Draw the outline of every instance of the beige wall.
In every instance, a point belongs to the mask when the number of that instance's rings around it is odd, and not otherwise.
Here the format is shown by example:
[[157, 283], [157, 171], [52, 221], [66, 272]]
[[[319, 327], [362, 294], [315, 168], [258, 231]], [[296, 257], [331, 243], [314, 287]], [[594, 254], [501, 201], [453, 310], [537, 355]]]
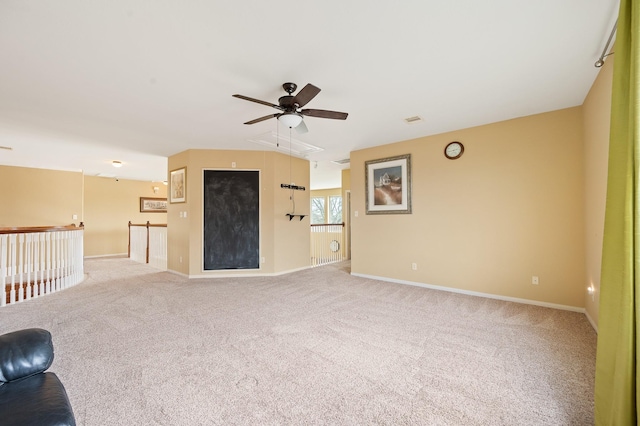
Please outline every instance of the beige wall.
[[351, 169], [343, 169], [341, 176], [341, 184], [343, 195], [343, 219], [345, 223], [344, 246], [345, 252], [345, 256], [347, 259], [351, 259], [351, 228], [352, 214], [350, 214], [351, 210]]
[[[202, 238], [203, 232], [202, 191], [203, 169], [212, 169], [260, 170], [260, 176], [262, 189], [260, 215], [260, 255], [265, 261], [261, 266], [259, 273], [279, 273], [307, 267], [310, 263], [309, 248], [310, 237], [308, 216], [302, 221], [296, 218], [290, 222], [286, 214], [292, 212], [295, 201], [295, 214], [309, 214], [309, 162], [274, 152], [248, 151], [189, 150], [169, 157], [169, 170], [187, 167], [187, 198], [185, 203], [170, 204], [168, 211], [168, 269], [190, 276], [206, 276], [244, 274], [252, 272], [247, 270], [229, 271], [203, 271], [203, 247]], [[306, 187], [306, 191], [294, 191], [294, 199], [290, 200], [291, 191], [280, 188], [280, 183], [289, 183], [291, 179], [295, 185]]]
[[[352, 273], [368, 275], [574, 307], [584, 307], [585, 284], [583, 192], [582, 109], [576, 107], [384, 146], [351, 152], [351, 169], [352, 211], [352, 238]], [[413, 214], [365, 215], [365, 161], [411, 153], [413, 188], [412, 196]], [[443, 154], [444, 146], [454, 139], [465, 144], [465, 153], [459, 160], [447, 160]], [[531, 285], [533, 275], [539, 276], [539, 285]], [[415, 272], [410, 268], [413, 261], [419, 266]]]
[[[166, 223], [166, 213], [139, 213], [139, 196], [166, 198], [166, 186], [159, 183], [83, 176], [82, 172], [72, 172], [5, 166], [0, 166], [0, 179], [12, 183], [2, 188], [2, 198], [12, 202], [0, 204], [0, 226], [22, 227], [27, 226], [50, 226], [84, 222], [84, 256], [100, 256], [126, 253], [128, 242], [128, 220], [137, 223]], [[158, 195], [153, 192], [153, 186], [158, 187]]]
[[584, 212], [585, 216], [586, 264], [586, 285], [594, 285], [595, 291], [593, 297], [587, 294], [585, 300], [586, 312], [596, 327], [598, 322], [601, 266], [607, 179], [610, 120], [614, 56], [610, 56], [602, 68], [583, 105], [584, 148], [585, 164], [584, 174], [585, 196]]
[[[271, 256], [274, 260], [274, 267], [273, 272], [277, 273], [309, 267], [311, 258], [310, 251], [310, 166], [308, 161], [276, 153], [268, 153], [268, 156], [272, 157], [274, 166], [271, 186], [273, 191], [273, 207], [272, 205], [274, 230], [273, 236], [274, 250]], [[280, 183], [287, 183], [291, 181], [296, 185], [305, 187], [305, 191], [281, 189]], [[293, 194], [295, 204], [295, 214], [302, 214], [306, 216], [302, 221], [296, 218], [290, 221], [286, 214], [294, 212], [294, 204], [290, 198]], [[269, 182], [265, 181], [265, 193]]]
[[[67, 225], [72, 223], [79, 224], [83, 219], [82, 212], [83, 200], [83, 176], [81, 172], [71, 172], [8, 166], [0, 166], [0, 180], [5, 183], [0, 191], [2, 202], [0, 206], [0, 227], [54, 226]], [[75, 214], [78, 219], [73, 219]]]
[[[196, 179], [202, 179], [201, 174], [197, 174], [195, 167], [186, 167], [186, 195], [184, 203], [169, 203], [168, 208], [167, 221], [168, 225], [167, 232], [167, 261], [168, 269], [178, 272], [185, 275], [189, 275], [190, 241], [195, 240], [202, 237], [197, 233], [197, 229], [190, 227], [190, 223], [195, 220], [193, 215], [192, 217], [190, 207], [193, 203], [193, 199], [196, 193], [190, 187], [191, 182]], [[190, 151], [185, 151], [168, 158], [168, 166], [170, 171], [185, 167], [189, 164], [190, 158]], [[185, 212], [188, 214], [185, 218], [180, 214]]]
[[[148, 221], [155, 224], [162, 223], [167, 223], [167, 213], [140, 213], [139, 197], [162, 198], [167, 198], [167, 187], [160, 182], [154, 182], [85, 176], [84, 181], [85, 206], [84, 217], [85, 226], [84, 245], [85, 256], [100, 256], [127, 253], [128, 247], [128, 222], [130, 221], [135, 224], [143, 224]], [[158, 194], [154, 193], [153, 187], [158, 188]]]
[[351, 184], [350, 169], [343, 169], [341, 173], [341, 187], [343, 191], [350, 190], [351, 186]]
[[311, 198], [316, 197], [340, 196], [341, 196], [342, 193], [341, 188], [331, 188], [329, 189], [313, 190], [309, 193]]

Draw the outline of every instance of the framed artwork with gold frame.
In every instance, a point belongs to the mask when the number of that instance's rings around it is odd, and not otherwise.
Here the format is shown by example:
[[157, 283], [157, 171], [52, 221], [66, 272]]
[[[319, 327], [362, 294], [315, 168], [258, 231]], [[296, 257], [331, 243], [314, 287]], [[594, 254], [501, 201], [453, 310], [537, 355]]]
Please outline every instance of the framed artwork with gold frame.
[[181, 168], [177, 169], [170, 172], [169, 189], [169, 203], [182, 203], [186, 202], [186, 166]]

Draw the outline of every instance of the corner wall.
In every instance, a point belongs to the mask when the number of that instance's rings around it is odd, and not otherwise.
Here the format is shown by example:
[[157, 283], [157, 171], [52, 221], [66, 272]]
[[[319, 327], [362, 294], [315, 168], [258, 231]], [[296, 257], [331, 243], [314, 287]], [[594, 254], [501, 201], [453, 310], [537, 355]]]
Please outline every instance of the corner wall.
[[[461, 290], [577, 308], [584, 308], [585, 278], [583, 192], [582, 107], [566, 109], [358, 151], [351, 152], [352, 230], [352, 273], [394, 280], [447, 287]], [[365, 215], [365, 161], [384, 158], [411, 153], [413, 214]], [[465, 147], [463, 157], [449, 161], [443, 154], [444, 145], [453, 140], [461, 141]], [[539, 285], [532, 285], [532, 276], [539, 276]], [[411, 263], [417, 263], [417, 270], [412, 270]]]
[[[190, 277], [276, 274], [309, 267], [310, 263], [309, 247], [310, 243], [309, 215], [309, 162], [274, 152], [250, 151], [188, 150], [169, 157], [168, 167], [170, 171], [186, 166], [186, 203], [169, 204], [168, 213], [168, 269]], [[203, 169], [242, 170], [259, 170], [262, 190], [260, 204], [260, 257], [265, 259], [258, 270], [203, 271]], [[291, 179], [297, 186], [304, 186], [306, 191], [294, 191], [294, 200], [290, 199], [291, 191], [280, 187], [280, 183], [289, 183]], [[295, 217], [291, 222], [286, 215], [292, 211], [295, 200], [295, 213], [308, 215], [301, 221]]]
[[593, 285], [595, 292], [593, 296], [586, 294], [585, 299], [586, 313], [596, 329], [598, 322], [602, 250], [607, 187], [608, 156], [610, 125], [614, 55], [608, 57], [588, 95], [583, 105], [584, 141], [584, 151], [585, 165], [584, 176], [585, 196], [584, 213], [585, 211], [586, 286]]

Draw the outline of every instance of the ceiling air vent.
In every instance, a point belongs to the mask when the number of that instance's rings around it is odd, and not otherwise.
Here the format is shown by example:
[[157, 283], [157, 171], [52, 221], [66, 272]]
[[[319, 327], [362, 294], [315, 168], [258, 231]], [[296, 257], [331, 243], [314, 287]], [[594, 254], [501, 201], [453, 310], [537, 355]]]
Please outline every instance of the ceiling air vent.
[[6, 150], [10, 150], [10, 151], [14, 149], [11, 147], [4, 146], [0, 146], [0, 149]]
[[414, 117], [405, 118], [404, 121], [408, 124], [414, 124], [420, 122], [424, 121], [423, 120], [420, 116], [412, 116]]
[[333, 163], [340, 165], [349, 164], [350, 162], [350, 158], [345, 158], [347, 159], [337, 160], [332, 160], [332, 164]]

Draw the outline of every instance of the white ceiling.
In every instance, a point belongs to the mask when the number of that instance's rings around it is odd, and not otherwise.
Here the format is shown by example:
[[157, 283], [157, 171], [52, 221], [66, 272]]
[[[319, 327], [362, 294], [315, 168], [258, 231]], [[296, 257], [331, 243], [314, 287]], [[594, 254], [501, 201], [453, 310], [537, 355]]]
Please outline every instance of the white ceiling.
[[[272, 108], [231, 97], [237, 93], [277, 104], [283, 82], [312, 83], [323, 90], [305, 107], [349, 112], [347, 121], [305, 117], [309, 133], [292, 135], [295, 139], [325, 149], [310, 155], [313, 188], [338, 187], [341, 167], [329, 161], [348, 158], [350, 151], [582, 104], [598, 72], [593, 65], [601, 54], [617, 15], [618, 0], [479, 0], [405, 0], [400, 2], [360, 0], [289, 1], [237, 0], [158, 1], [150, 0], [3, 0], [0, 4], [0, 145], [14, 149], [0, 151], [0, 164], [66, 170], [82, 170], [86, 174], [155, 181], [166, 180], [167, 157], [187, 149], [266, 149], [247, 140], [268, 132], [289, 133], [287, 128], [276, 129], [276, 119], [246, 126], [243, 122], [279, 111]], [[409, 125], [403, 119], [418, 115], [425, 121]], [[121, 160], [125, 166], [115, 170], [110, 161]]]

